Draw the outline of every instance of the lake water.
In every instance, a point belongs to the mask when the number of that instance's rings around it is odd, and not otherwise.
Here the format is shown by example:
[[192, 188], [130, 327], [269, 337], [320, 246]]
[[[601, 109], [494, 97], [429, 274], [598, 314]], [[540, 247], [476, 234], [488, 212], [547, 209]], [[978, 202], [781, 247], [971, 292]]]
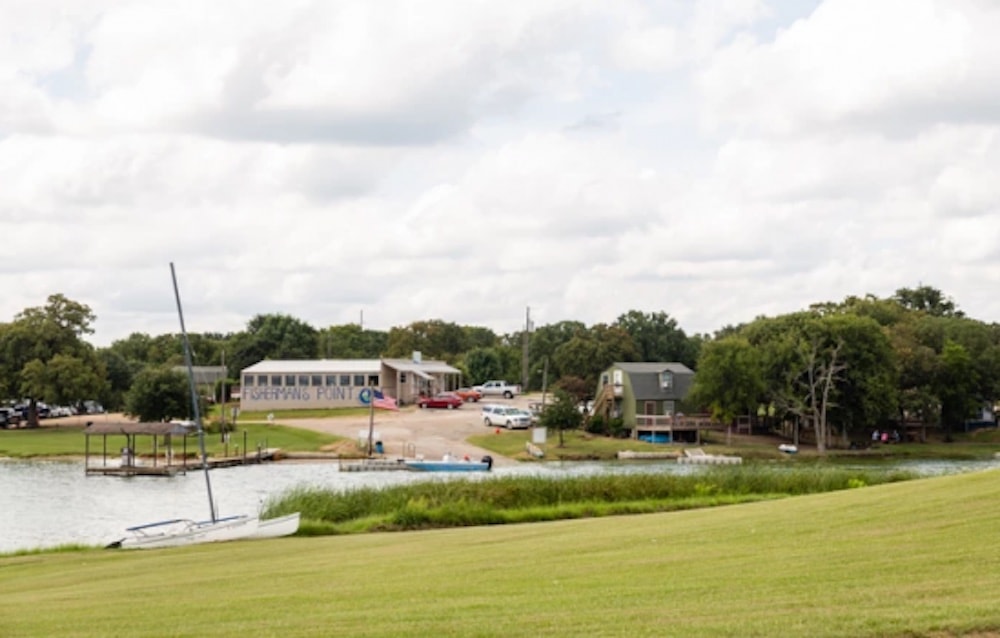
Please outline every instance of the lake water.
[[[1, 460], [0, 470], [0, 552], [77, 543], [89, 545], [102, 545], [118, 539], [126, 527], [173, 518], [210, 519], [204, 474], [200, 471], [172, 477], [141, 477], [85, 476], [82, 462]], [[489, 475], [403, 472], [340, 472], [338, 463], [278, 463], [242, 466], [216, 470], [211, 473], [211, 483], [220, 516], [258, 512], [266, 500], [296, 486], [314, 486], [342, 490], [367, 486], [385, 486], [418, 481], [481, 478]], [[620, 463], [577, 462], [530, 464], [495, 468], [491, 475], [513, 475], [536, 474], [562, 476], [612, 472], [646, 472], [679, 473], [700, 471], [700, 467], [667, 462], [647, 463]], [[920, 462], [901, 462], [890, 466], [908, 469], [923, 475], [972, 471], [1000, 466], [1000, 462]]]

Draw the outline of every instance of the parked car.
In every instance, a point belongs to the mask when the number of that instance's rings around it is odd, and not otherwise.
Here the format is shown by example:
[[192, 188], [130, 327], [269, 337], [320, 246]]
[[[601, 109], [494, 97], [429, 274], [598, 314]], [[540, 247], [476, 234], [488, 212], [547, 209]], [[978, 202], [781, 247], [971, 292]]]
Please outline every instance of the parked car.
[[514, 408], [517, 412], [525, 416], [529, 421], [529, 425], [535, 425], [538, 421], [538, 417], [532, 411], [528, 409], [518, 408]]
[[482, 407], [482, 415], [484, 424], [489, 427], [500, 426], [508, 429], [521, 428], [528, 428], [531, 424], [530, 416], [518, 409], [502, 405], [489, 404]]
[[521, 393], [520, 385], [510, 384], [502, 380], [490, 380], [480, 385], [474, 386], [473, 389], [477, 390], [484, 396], [501, 396], [508, 399], [512, 399]]
[[478, 402], [483, 396], [481, 392], [472, 388], [459, 388], [453, 392], [467, 402]]
[[21, 420], [20, 414], [13, 408], [9, 407], [0, 407], [0, 427], [4, 428], [17, 427]]
[[442, 408], [453, 409], [461, 406], [464, 402], [463, 398], [452, 392], [444, 392], [427, 397], [419, 397], [417, 400], [417, 406], [420, 408]]

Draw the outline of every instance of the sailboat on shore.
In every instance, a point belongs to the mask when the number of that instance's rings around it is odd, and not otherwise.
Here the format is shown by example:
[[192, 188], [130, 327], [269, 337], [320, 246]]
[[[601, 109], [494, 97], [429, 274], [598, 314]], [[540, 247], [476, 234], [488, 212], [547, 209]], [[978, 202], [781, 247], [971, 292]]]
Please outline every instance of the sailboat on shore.
[[199, 521], [188, 519], [171, 519], [127, 528], [125, 536], [108, 546], [139, 549], [169, 547], [252, 538], [270, 538], [295, 534], [299, 525], [299, 513], [263, 521], [259, 517], [244, 514], [220, 518], [214, 502], [205, 445], [204, 431], [194, 379], [191, 350], [186, 330], [174, 266], [170, 263], [171, 275], [182, 335], [185, 363], [187, 368], [193, 415], [196, 426], [209, 506], [210, 519]]

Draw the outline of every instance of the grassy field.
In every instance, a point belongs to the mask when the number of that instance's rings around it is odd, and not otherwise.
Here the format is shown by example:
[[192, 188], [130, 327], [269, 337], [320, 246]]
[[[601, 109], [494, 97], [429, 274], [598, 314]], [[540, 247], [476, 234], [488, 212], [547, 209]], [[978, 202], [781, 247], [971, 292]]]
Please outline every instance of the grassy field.
[[[219, 432], [206, 434], [206, 447], [210, 456], [235, 454], [237, 445], [243, 450], [244, 439], [252, 452], [259, 445], [263, 447], [280, 448], [287, 451], [313, 451], [344, 440], [340, 437], [297, 428], [257, 423], [240, 424], [236, 430], [231, 432], [228, 446], [222, 441]], [[50, 427], [0, 431], [0, 455], [20, 458], [66, 456], [83, 456], [86, 450], [86, 440], [82, 426], [67, 426], [58, 428]], [[108, 436], [108, 449], [115, 455], [126, 442], [125, 436]], [[138, 437], [137, 451], [140, 455], [152, 453], [152, 437]], [[101, 454], [102, 441], [99, 437], [91, 437], [91, 454]], [[187, 443], [188, 454], [198, 454], [197, 437], [190, 437]], [[180, 454], [181, 444], [175, 440], [175, 451]]]
[[1000, 608], [996, 603], [1000, 566], [995, 537], [1000, 526], [1000, 472], [990, 471], [702, 510], [647, 515], [403, 533], [268, 540], [145, 552], [93, 551], [0, 557], [0, 636], [247, 636], [808, 636], [991, 636], [1000, 634]]

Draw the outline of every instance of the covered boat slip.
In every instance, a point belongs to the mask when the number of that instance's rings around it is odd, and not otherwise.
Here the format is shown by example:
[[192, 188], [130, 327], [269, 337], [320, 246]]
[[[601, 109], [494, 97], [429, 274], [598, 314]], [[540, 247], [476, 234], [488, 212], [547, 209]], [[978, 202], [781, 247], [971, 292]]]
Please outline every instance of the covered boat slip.
[[[189, 457], [188, 437], [198, 435], [196, 426], [183, 423], [96, 422], [88, 424], [84, 431], [86, 437], [85, 458], [85, 474], [128, 476], [169, 476], [186, 473], [189, 469], [200, 469], [201, 461], [196, 458], [197, 444], [193, 445]], [[244, 443], [242, 456], [236, 456], [207, 459], [208, 467], [220, 467], [256, 463], [273, 458], [275, 449], [258, 449], [255, 453], [248, 454]], [[100, 444], [94, 445], [92, 437], [100, 437]]]
[[[133, 475], [171, 475], [185, 472], [187, 468], [187, 436], [197, 432], [194, 426], [178, 423], [97, 422], [88, 424], [84, 431], [86, 437], [85, 458], [85, 473], [90, 474]], [[146, 437], [150, 439], [148, 452], [143, 455], [141, 464], [137, 462], [138, 445]], [[109, 436], [117, 443], [124, 437], [125, 445], [109, 454], [108, 441]], [[92, 450], [91, 438], [97, 436], [101, 438], [100, 451]], [[179, 460], [175, 461], [175, 438], [180, 438], [181, 448]]]

